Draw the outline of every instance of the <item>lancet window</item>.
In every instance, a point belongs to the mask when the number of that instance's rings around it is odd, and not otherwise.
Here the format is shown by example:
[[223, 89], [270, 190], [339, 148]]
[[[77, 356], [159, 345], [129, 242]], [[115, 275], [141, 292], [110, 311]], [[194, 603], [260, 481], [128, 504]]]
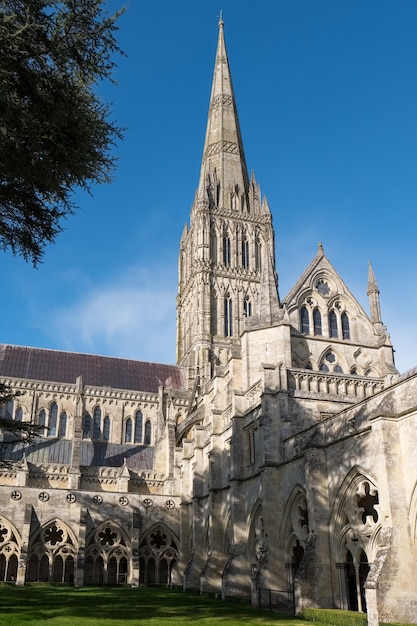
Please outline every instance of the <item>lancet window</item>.
[[83, 426], [82, 433], [83, 439], [88, 439], [109, 441], [111, 436], [111, 418], [107, 414], [102, 421], [102, 409], [98, 406], [94, 408], [93, 417], [88, 413], [85, 414], [83, 420]]
[[261, 244], [259, 239], [257, 235], [255, 242], [255, 268], [257, 272], [261, 271], [261, 253], [262, 249], [261, 248]]
[[[66, 437], [67, 421], [67, 414], [63, 411], [60, 416], [57, 402], [52, 402], [50, 405], [48, 410], [44, 409], [41, 409], [38, 414], [37, 423], [41, 428], [39, 432], [41, 435], [49, 437]], [[22, 421], [22, 414], [19, 414], [19, 421]], [[17, 418], [17, 411], [16, 413], [16, 420]]]
[[144, 444], [146, 445], [150, 445], [152, 441], [152, 426], [150, 420], [147, 420], [145, 424], [144, 435]]
[[248, 317], [252, 316], [252, 303], [250, 299], [249, 298], [245, 298], [243, 306], [244, 306], [244, 314], [247, 318]]
[[226, 296], [224, 299], [224, 337], [233, 337], [233, 303], [230, 297]]
[[223, 237], [223, 264], [227, 266], [230, 266], [231, 262], [231, 241], [229, 236], [226, 232]]
[[250, 262], [249, 257], [249, 243], [246, 237], [245, 236], [242, 240], [242, 267], [245, 269], [249, 269]]
[[350, 329], [349, 320], [348, 316], [346, 312], [343, 312], [341, 316], [342, 334], [343, 339], [350, 339]]
[[310, 327], [309, 324], [309, 315], [308, 310], [304, 305], [301, 309], [300, 315], [301, 319], [301, 332], [304, 334], [309, 334]]
[[314, 335], [322, 335], [322, 323], [321, 314], [318, 308], [315, 308], [313, 312]]
[[337, 338], [338, 336], [338, 332], [337, 317], [335, 311], [331, 310], [329, 313], [329, 334], [330, 338]]
[[12, 420], [13, 418], [14, 404], [13, 400], [10, 400], [5, 403], [0, 405], [0, 417], [6, 419]]

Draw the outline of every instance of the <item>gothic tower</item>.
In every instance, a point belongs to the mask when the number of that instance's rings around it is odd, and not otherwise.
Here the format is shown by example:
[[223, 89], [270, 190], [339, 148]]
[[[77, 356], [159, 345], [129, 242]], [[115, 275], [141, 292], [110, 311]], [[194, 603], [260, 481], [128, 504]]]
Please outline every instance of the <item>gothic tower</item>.
[[220, 18], [218, 40], [207, 127], [198, 187], [191, 211], [190, 226], [185, 225], [180, 244], [179, 265], [179, 286], [177, 302], [177, 363], [187, 367], [189, 386], [209, 380], [217, 367], [225, 363], [231, 349], [239, 350], [239, 338], [244, 328], [246, 319], [259, 314], [262, 267], [272, 274], [276, 292], [274, 240], [271, 214], [266, 198], [261, 199], [261, 192], [253, 174], [248, 176], [224, 37], [224, 23]]

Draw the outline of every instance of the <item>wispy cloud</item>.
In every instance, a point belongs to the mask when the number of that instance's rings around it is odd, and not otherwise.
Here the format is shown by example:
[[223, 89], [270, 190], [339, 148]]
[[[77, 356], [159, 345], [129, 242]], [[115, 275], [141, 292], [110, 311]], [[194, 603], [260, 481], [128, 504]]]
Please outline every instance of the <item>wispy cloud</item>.
[[175, 362], [175, 304], [176, 290], [175, 271], [171, 272], [161, 268], [150, 271], [136, 268], [131, 268], [123, 273], [123, 278], [88, 288], [70, 307], [56, 309], [52, 312], [49, 331], [62, 348], [67, 350], [98, 353], [133, 359], [163, 362]]

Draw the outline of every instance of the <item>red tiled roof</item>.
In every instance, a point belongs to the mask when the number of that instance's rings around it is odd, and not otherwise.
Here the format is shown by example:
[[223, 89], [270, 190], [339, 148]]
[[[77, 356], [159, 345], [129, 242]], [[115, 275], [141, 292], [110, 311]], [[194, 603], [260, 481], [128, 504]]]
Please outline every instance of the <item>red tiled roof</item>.
[[123, 390], [150, 392], [155, 393], [160, 386], [177, 390], [184, 389], [185, 381], [184, 371], [178, 366], [174, 365], [137, 361], [111, 357], [19, 346], [0, 344], [0, 378], [22, 378], [31, 380], [61, 383], [74, 384], [77, 377], [82, 376], [84, 385], [113, 388]]

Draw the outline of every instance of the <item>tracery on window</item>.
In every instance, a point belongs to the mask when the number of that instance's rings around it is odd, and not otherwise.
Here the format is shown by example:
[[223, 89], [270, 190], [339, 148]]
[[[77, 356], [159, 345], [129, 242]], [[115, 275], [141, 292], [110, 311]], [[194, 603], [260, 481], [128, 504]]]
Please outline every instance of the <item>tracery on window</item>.
[[343, 373], [343, 370], [340, 364], [336, 355], [332, 350], [328, 350], [325, 354], [319, 366], [319, 370], [325, 372], [329, 372], [331, 371], [337, 373]]
[[106, 521], [94, 530], [87, 539], [86, 544], [86, 554], [84, 572], [84, 584], [125, 584], [129, 581], [130, 575], [129, 566], [131, 559], [131, 547], [129, 542], [121, 528], [115, 523], [111, 521]]
[[171, 575], [172, 569], [178, 557], [178, 551], [177, 542], [173, 534], [163, 524], [159, 524], [148, 531], [141, 541], [139, 547], [140, 583], [145, 584], [169, 584], [171, 580]]
[[326, 296], [330, 294], [330, 288], [328, 284], [325, 280], [321, 279], [322, 280], [317, 281], [316, 286], [317, 291], [322, 295]]
[[0, 516], [0, 582], [15, 582], [17, 577], [18, 564], [18, 560], [20, 556], [20, 542], [18, 538], [18, 533], [6, 519]]
[[35, 582], [35, 581], [65, 583], [73, 582], [75, 570], [76, 543], [75, 538], [66, 525], [56, 518], [41, 528], [39, 532], [34, 535], [30, 543], [28, 553], [28, 565], [26, 575], [26, 582]]

